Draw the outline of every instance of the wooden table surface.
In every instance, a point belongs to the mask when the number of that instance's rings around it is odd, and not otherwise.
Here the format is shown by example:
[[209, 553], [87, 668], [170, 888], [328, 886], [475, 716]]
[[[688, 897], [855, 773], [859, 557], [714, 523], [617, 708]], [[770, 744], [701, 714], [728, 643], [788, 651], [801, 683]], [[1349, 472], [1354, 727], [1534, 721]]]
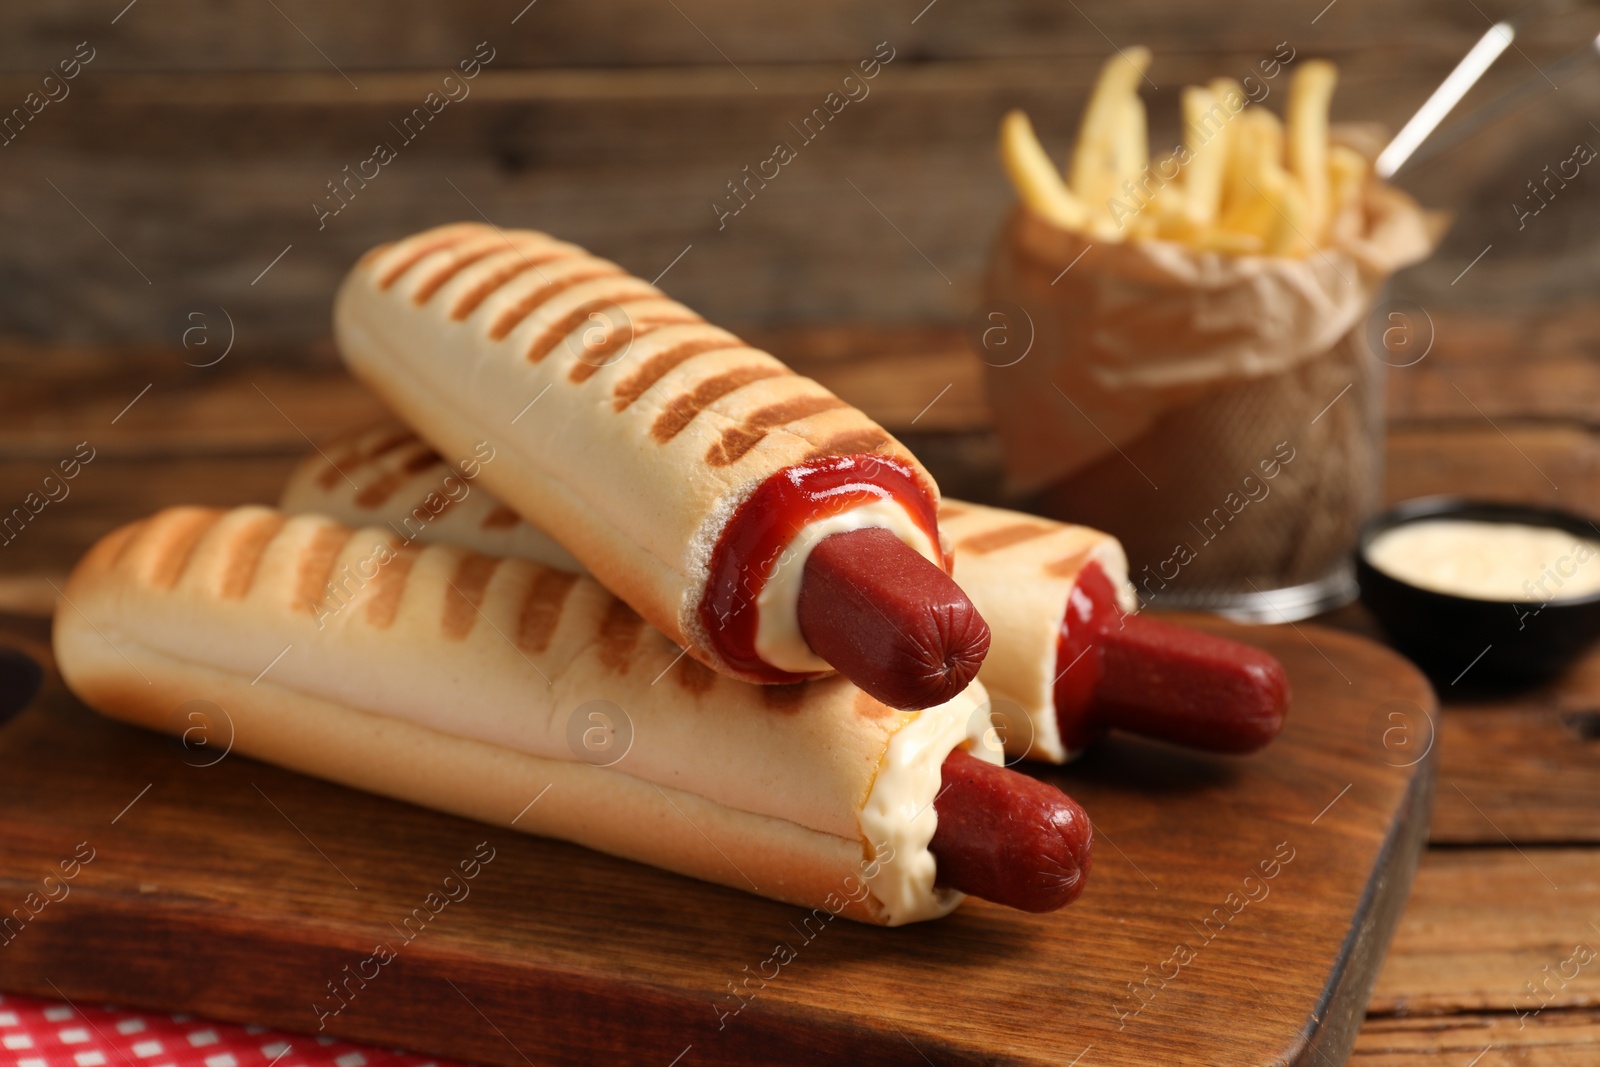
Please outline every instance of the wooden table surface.
[[[1430, 843], [1351, 1062], [1365, 1065], [1458, 1064], [1588, 1064], [1600, 1057], [1600, 962], [1589, 947], [1600, 944], [1600, 663], [1599, 651], [1553, 685], [1513, 696], [1466, 697], [1447, 687], [1437, 735], [1440, 764]], [[84, 547], [113, 525], [171, 503], [271, 501], [310, 439], [381, 417], [376, 400], [346, 377], [324, 349], [233, 356], [209, 368], [185, 366], [193, 356], [175, 347], [115, 351], [0, 348], [0, 500], [7, 509], [40, 488], [44, 474], [86, 442], [94, 454], [61, 500], [52, 502], [0, 548], [0, 610], [48, 613], [58, 582]], [[1389, 499], [1441, 492], [1550, 503], [1595, 514], [1600, 487], [1600, 444], [1588, 425], [1600, 394], [1600, 365], [1592, 356], [1600, 313], [1572, 310], [1525, 317], [1436, 315], [1436, 343], [1425, 361], [1390, 374]], [[919, 449], [951, 494], [982, 496], [997, 462], [977, 374], [959, 331], [839, 328], [773, 334], [758, 340], [865, 407]], [[1370, 621], [1354, 606], [1322, 621], [1370, 633]], [[950, 388], [918, 419], [918, 412], [948, 384]]]

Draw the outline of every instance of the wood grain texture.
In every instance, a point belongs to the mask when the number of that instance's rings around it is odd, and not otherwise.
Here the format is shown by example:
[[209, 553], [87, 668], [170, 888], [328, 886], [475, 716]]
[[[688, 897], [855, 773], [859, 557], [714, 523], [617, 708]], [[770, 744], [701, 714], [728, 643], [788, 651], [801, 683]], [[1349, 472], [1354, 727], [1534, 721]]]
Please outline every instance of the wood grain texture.
[[[998, 119], [1009, 106], [1027, 107], [1053, 153], [1067, 152], [1088, 87], [1112, 41], [1148, 43], [1157, 53], [1147, 94], [1156, 144], [1177, 139], [1176, 86], [1251, 71], [1281, 43], [1343, 64], [1335, 117], [1398, 126], [1487, 24], [1477, 9], [1433, 1], [1396, 10], [1372, 0], [1344, 0], [1317, 21], [1263, 0], [1227, 11], [1149, 0], [1094, 14], [1031, 0], [982, 5], [777, 4], [750, 10], [720, 1], [674, 6], [640, 0], [594, 10], [574, 0], [543, 0], [512, 26], [520, 5], [479, 2], [443, 9], [411, 2], [376, 17], [368, 5], [185, 3], [136, 6], [114, 24], [94, 4], [78, 1], [0, 14], [0, 100], [20, 102], [79, 40], [92, 41], [97, 57], [7, 148], [0, 221], [11, 238], [0, 258], [0, 333], [106, 342], [133, 338], [176, 343], [193, 311], [229, 310], [245, 347], [261, 350], [324, 336], [331, 286], [365, 248], [432, 222], [478, 217], [555, 229], [649, 278], [694, 244], [667, 279], [670, 293], [730, 326], [838, 321], [959, 324], [975, 311], [988, 247], [1012, 198], [993, 153]], [[1567, 157], [1600, 93], [1578, 78], [1518, 116], [1406, 180], [1429, 204], [1457, 211], [1456, 227], [1438, 260], [1409, 274], [1400, 288], [1440, 308], [1584, 292], [1600, 267], [1592, 250], [1600, 219], [1582, 180], [1529, 226], [1509, 210], [1544, 163]], [[762, 160], [881, 40], [896, 51], [894, 63], [724, 229], [712, 208], [746, 167]], [[358, 164], [479, 40], [497, 50], [493, 63], [324, 228], [312, 208], [346, 166]], [[1519, 62], [1496, 65], [1465, 109], [1550, 65], [1600, 28], [1582, 9], [1538, 22], [1518, 43]], [[257, 284], [257, 275], [290, 243], [295, 247]], [[1266, 100], [1282, 110], [1282, 76]], [[1495, 251], [1458, 279], [1489, 242]]]
[[1600, 958], [1567, 959], [1582, 945], [1599, 952], [1600, 860], [1593, 849], [1530, 847], [1520, 850], [1508, 847], [1492, 850], [1434, 849], [1419, 869], [1413, 888], [1414, 910], [1400, 925], [1369, 1008], [1374, 1014], [1427, 1016], [1445, 1013], [1511, 1013], [1522, 1013], [1524, 1026], [1540, 1015], [1593, 1006], [1600, 995]]
[[1438, 494], [1468, 495], [1486, 499], [1551, 505], [1586, 515], [1595, 515], [1596, 490], [1600, 488], [1600, 439], [1584, 427], [1554, 422], [1520, 424], [1480, 419], [1475, 423], [1449, 423], [1424, 428], [1405, 424], [1390, 430], [1385, 498], [1391, 502]]
[[[1348, 1048], [1423, 839], [1432, 762], [1396, 767], [1365, 729], [1374, 708], [1390, 700], [1428, 706], [1427, 684], [1397, 657], [1351, 636], [1305, 628], [1250, 632], [1285, 662], [1299, 701], [1286, 732], [1269, 752], [1246, 759], [1192, 756], [1137, 742], [1111, 742], [1075, 766], [1043, 773], [1081, 800], [1102, 831], [1092, 890], [1075, 907], [1050, 916], [1030, 916], [974, 901], [944, 922], [888, 931], [835, 922], [803, 941], [800, 910], [590, 853], [347, 791], [231, 755], [210, 764], [225, 742], [221, 717], [210, 748], [183, 745], [92, 716], [51, 680], [40, 703], [0, 733], [0, 759], [15, 771], [0, 782], [0, 900], [23, 899], [40, 872], [87, 840], [97, 853], [66, 897], [19, 930], [0, 955], [0, 987], [50, 993], [47, 977], [69, 995], [315, 1030], [326, 983], [362, 961], [480, 840], [497, 850], [463, 901], [443, 912], [327, 1024], [331, 1032], [493, 1063], [580, 1062], [658, 1063], [692, 1043], [696, 1062], [808, 1062], [846, 1054], [855, 1062], [1062, 1063], [1092, 1044], [1097, 1064], [1338, 1061]], [[781, 941], [798, 953], [738, 1014], [727, 984], [757, 971]], [[1142, 1011], [1126, 986], [1161, 968], [1181, 941], [1196, 954], [1164, 987], [1148, 986]], [[10, 641], [39, 650], [39, 623], [9, 629]], [[936, 968], [961, 980], [929, 983]], [[1242, 1025], [1215, 1027], [1218, 1010]]]
[[1438, 843], [1504, 846], [1509, 841], [1531, 844], [1600, 843], [1600, 685], [1600, 657], [1593, 652], [1568, 675], [1543, 691], [1512, 698], [1451, 702], [1438, 730], [1441, 758], [1448, 771], [1441, 780], [1430, 838]]
[[[1483, 15], [1444, 0], [1411, 3], [1401, 13], [1377, 0], [1346, 0], [1315, 23], [1268, 0], [1244, 0], [1226, 11], [1146, 0], [1105, 8], [1089, 20], [1069, 7], [1038, 0], [1008, 0], [983, 7], [925, 13], [926, 0], [869, 6], [855, 0], [783, 1], [752, 8], [716, 0], [690, 0], [677, 7], [626, 0], [598, 10], [577, 0], [543, 0], [528, 12], [522, 3], [471, 0], [442, 7], [419, 0], [320, 5], [308, 0], [281, 0], [282, 15], [243, 1], [176, 0], [154, 17], [125, 16], [110, 26], [119, 9], [85, 0], [64, 0], [44, 9], [17, 7], [0, 20], [0, 69], [25, 70], [92, 30], [116, 48], [115, 69], [212, 71], [238, 68], [325, 71], [329, 66], [306, 41], [308, 37], [344, 69], [430, 68], [451, 64], [459, 48], [491, 35], [517, 65], [564, 66], [716, 63], [719, 57], [707, 38], [739, 64], [854, 59], [858, 41], [893, 35], [909, 40], [921, 58], [1034, 55], [1102, 57], [1107, 37], [1178, 51], [1212, 51], [1274, 44], [1289, 32], [1331, 53], [1374, 48], [1416, 48], [1443, 41], [1463, 52], [1484, 29]], [[1532, 26], [1525, 39], [1534, 46], [1569, 41], [1587, 24], [1579, 15]], [[1488, 5], [1483, 9], [1499, 18], [1505, 5]]]
[[1439, 1067], [1444, 1064], [1466, 1065], [1479, 1055], [1483, 1064], [1506, 1063], [1538, 1067], [1589, 1067], [1600, 1053], [1600, 1013], [1590, 1009], [1547, 1013], [1524, 1023], [1515, 1016], [1465, 1013], [1440, 1017], [1400, 1017], [1369, 1020], [1359, 1037], [1349, 1063], [1357, 1067]]

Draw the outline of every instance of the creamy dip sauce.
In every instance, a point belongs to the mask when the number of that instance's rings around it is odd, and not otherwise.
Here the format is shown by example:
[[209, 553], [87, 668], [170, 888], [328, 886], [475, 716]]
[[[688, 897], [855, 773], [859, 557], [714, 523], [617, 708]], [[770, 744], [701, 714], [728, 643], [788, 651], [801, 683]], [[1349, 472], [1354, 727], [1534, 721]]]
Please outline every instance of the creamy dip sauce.
[[1366, 558], [1382, 573], [1424, 589], [1476, 599], [1541, 603], [1585, 597], [1600, 591], [1600, 541], [1578, 537], [1561, 529], [1520, 524], [1446, 519], [1409, 522], [1379, 534], [1366, 549]]

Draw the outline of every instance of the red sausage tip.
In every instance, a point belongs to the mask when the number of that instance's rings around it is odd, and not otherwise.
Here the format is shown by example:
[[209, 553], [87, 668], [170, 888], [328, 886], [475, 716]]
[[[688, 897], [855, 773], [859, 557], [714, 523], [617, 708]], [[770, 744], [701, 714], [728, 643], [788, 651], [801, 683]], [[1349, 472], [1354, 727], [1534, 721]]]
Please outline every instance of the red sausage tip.
[[989, 647], [989, 628], [969, 599], [947, 574], [886, 529], [869, 528], [828, 536], [815, 545], [806, 562], [797, 608], [801, 634], [816, 654], [873, 697], [892, 707], [916, 710], [944, 703], [962, 692], [975, 677]]
[[1091, 864], [1093, 831], [1087, 815], [1077, 803], [1056, 788], [1005, 767], [995, 766], [956, 748], [942, 765], [942, 788], [935, 801], [937, 828], [929, 847], [937, 862], [936, 885], [1028, 912], [1050, 912], [1068, 905], [1081, 894]]

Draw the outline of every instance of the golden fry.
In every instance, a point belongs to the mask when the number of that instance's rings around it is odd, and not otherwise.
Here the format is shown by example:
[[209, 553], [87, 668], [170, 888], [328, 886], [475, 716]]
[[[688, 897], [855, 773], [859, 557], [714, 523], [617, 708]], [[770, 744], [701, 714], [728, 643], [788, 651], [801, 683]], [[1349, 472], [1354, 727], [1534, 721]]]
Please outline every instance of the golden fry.
[[1297, 181], [1285, 172], [1282, 181], [1274, 183], [1274, 193], [1267, 195], [1275, 215], [1267, 245], [1268, 254], [1283, 256], [1303, 256], [1316, 247], [1309, 235], [1310, 218], [1307, 197]]
[[1288, 167], [1305, 192], [1308, 224], [1312, 238], [1320, 242], [1327, 228], [1331, 212], [1327, 174], [1329, 105], [1337, 80], [1337, 69], [1334, 64], [1321, 60], [1311, 60], [1297, 66], [1291, 82], [1287, 110], [1288, 125], [1287, 158]]
[[1211, 80], [1207, 86], [1217, 101], [1231, 117], [1236, 117], [1250, 104], [1239, 82], [1230, 78], [1220, 77]]
[[1143, 182], [1149, 171], [1149, 147], [1146, 110], [1143, 101], [1135, 93], [1124, 99], [1114, 165], [1119, 176], [1118, 191], [1127, 192], [1130, 182], [1140, 194], [1144, 196]]
[[1110, 199], [1119, 195], [1121, 183], [1129, 176], [1121, 169], [1127, 165], [1127, 142], [1122, 126], [1133, 117], [1125, 104], [1130, 98], [1136, 100], [1137, 86], [1150, 62], [1151, 55], [1148, 49], [1135, 45], [1109, 58], [1104, 64], [1083, 116], [1076, 148], [1070, 167], [1068, 183], [1073, 193], [1085, 206], [1093, 220], [1110, 219]]
[[[1190, 215], [1188, 197], [1182, 181], [1171, 181], [1157, 189], [1152, 200], [1143, 214], [1151, 220], [1150, 234], [1168, 240], [1187, 241], [1198, 229]], [[1175, 166], [1169, 157], [1156, 165], [1157, 174], [1174, 174]]]
[[1265, 250], [1265, 243], [1261, 237], [1252, 233], [1243, 233], [1213, 228], [1207, 228], [1196, 231], [1187, 238], [1187, 243], [1196, 248], [1238, 255], [1259, 254]]
[[1246, 108], [1236, 117], [1228, 145], [1229, 151], [1223, 178], [1222, 210], [1217, 224], [1222, 229], [1265, 236], [1264, 192], [1262, 185], [1272, 180], [1265, 164], [1270, 149], [1269, 136], [1261, 122], [1262, 108]]
[[1183, 89], [1182, 100], [1186, 146], [1188, 158], [1183, 180], [1188, 218], [1197, 227], [1209, 226], [1218, 218], [1222, 205], [1223, 181], [1228, 155], [1233, 116], [1210, 89], [1194, 86]]
[[1364, 227], [1363, 208], [1364, 192], [1371, 170], [1371, 163], [1367, 158], [1349, 147], [1335, 144], [1330, 146], [1328, 156], [1328, 177], [1330, 188], [1331, 214], [1326, 236], [1330, 241], [1348, 239], [1358, 236]]
[[1002, 163], [1013, 185], [1026, 205], [1038, 215], [1065, 229], [1081, 230], [1087, 222], [1087, 213], [1082, 203], [1075, 198], [1065, 184], [1060, 173], [1040, 143], [1027, 115], [1020, 110], [1012, 110], [1003, 118], [999, 145]]

